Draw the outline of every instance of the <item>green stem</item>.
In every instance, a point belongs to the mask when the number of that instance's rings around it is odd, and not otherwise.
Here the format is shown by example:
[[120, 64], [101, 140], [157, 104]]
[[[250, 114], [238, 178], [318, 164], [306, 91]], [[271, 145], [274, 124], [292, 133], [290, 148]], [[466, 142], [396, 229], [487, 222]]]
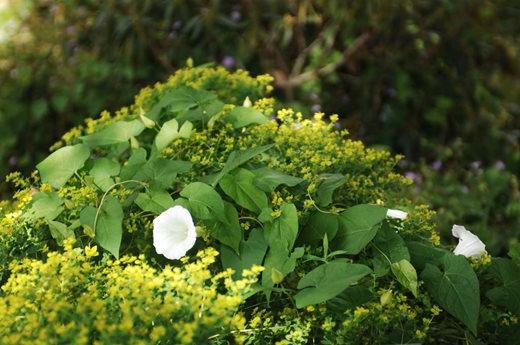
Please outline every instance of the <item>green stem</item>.
[[128, 181], [124, 181], [116, 183], [109, 187], [102, 197], [99, 205], [96, 211], [96, 215], [95, 215], [93, 227], [94, 227], [94, 233], [96, 230], [97, 224], [101, 208], [109, 192], [116, 187], [127, 183], [136, 183], [144, 186], [146, 190], [148, 186], [146, 183], [136, 180], [126, 180]]

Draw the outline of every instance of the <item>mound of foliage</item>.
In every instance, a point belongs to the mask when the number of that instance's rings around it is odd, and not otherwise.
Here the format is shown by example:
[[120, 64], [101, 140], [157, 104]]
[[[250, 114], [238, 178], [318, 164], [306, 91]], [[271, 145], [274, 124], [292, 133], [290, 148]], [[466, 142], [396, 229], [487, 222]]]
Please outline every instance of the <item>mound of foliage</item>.
[[[268, 98], [272, 77], [263, 75], [253, 78], [243, 71], [231, 73], [222, 68], [183, 68], [164, 83], [141, 90], [133, 105], [111, 114], [105, 112], [66, 133], [30, 177], [10, 176], [17, 189], [13, 202], [2, 204], [0, 223], [0, 263], [2, 289], [0, 296], [0, 338], [3, 344], [56, 343], [204, 344], [209, 343], [280, 344], [479, 343], [513, 344], [518, 335], [520, 247], [512, 246], [508, 258], [494, 258], [487, 254], [471, 259], [453, 254], [450, 247], [439, 244], [432, 211], [403, 197], [410, 180], [393, 171], [400, 158], [386, 151], [366, 148], [361, 142], [349, 139], [347, 132], [336, 129], [337, 117], [315, 113], [310, 119], [289, 108], [274, 111], [274, 98]], [[169, 260], [154, 249], [158, 216], [175, 206], [187, 209], [196, 224], [198, 237], [194, 245], [181, 260]]]

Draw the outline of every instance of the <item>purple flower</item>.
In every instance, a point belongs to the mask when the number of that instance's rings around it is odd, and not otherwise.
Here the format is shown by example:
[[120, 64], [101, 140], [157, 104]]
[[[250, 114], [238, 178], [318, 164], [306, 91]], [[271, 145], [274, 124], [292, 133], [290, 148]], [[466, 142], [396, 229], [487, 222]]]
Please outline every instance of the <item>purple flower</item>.
[[222, 64], [224, 67], [229, 69], [234, 67], [236, 63], [236, 61], [234, 57], [230, 56], [226, 55], [228, 56], [224, 56], [224, 57], [222, 60]]
[[11, 156], [8, 161], [9, 165], [14, 166], [16, 166], [18, 164], [18, 160], [16, 156]]
[[432, 169], [436, 170], [437, 171], [441, 169], [443, 165], [442, 161], [438, 160], [434, 161], [431, 165]]
[[173, 41], [174, 40], [177, 38], [177, 32], [173, 31], [171, 31], [168, 35], [168, 39]]
[[504, 162], [500, 160], [495, 162], [494, 167], [499, 170], [504, 170], [505, 168], [506, 167]]
[[321, 110], [321, 105], [317, 104], [313, 104], [315, 105], [312, 105], [311, 110], [313, 112], [320, 112]]
[[181, 28], [182, 24], [182, 21], [178, 20], [176, 20], [172, 25], [173, 30], [177, 30]]
[[241, 20], [242, 16], [239, 10], [233, 10], [230, 15], [231, 20], [234, 22], [239, 22]]
[[419, 174], [415, 172], [411, 171], [407, 171], [406, 173], [405, 171], [405, 177], [409, 178], [410, 179], [416, 183], [418, 183], [422, 182], [422, 176]]
[[482, 163], [481, 161], [475, 161], [471, 163], [471, 167], [476, 170], [477, 169], [479, 169], [481, 167]]

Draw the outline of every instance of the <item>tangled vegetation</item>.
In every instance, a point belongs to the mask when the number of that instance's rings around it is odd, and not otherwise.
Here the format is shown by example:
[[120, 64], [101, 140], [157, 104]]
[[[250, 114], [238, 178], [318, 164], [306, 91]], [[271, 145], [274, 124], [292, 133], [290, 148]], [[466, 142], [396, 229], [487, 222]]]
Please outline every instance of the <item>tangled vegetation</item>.
[[[434, 212], [405, 198], [411, 180], [393, 171], [401, 158], [383, 150], [367, 148], [359, 141], [350, 140], [346, 131], [335, 128], [339, 116], [317, 113], [308, 118], [290, 108], [275, 111], [275, 100], [269, 97], [272, 79], [268, 74], [252, 78], [245, 70], [231, 73], [222, 68], [190, 67], [178, 71], [167, 81], [142, 90], [131, 105], [112, 114], [105, 112], [66, 133], [29, 178], [13, 173], [8, 179], [18, 187], [13, 202], [2, 204], [0, 223], [0, 268], [2, 289], [0, 296], [0, 334], [6, 343], [33, 343], [38, 339], [59, 343], [190, 343], [299, 344], [471, 343], [508, 344], [518, 336], [520, 247], [512, 246], [508, 258], [496, 258], [486, 254], [468, 259], [450, 252], [452, 248], [441, 244], [433, 222]], [[197, 242], [182, 260], [169, 260], [157, 254], [154, 239], [158, 225], [153, 221], [176, 205], [188, 210], [197, 226]]]

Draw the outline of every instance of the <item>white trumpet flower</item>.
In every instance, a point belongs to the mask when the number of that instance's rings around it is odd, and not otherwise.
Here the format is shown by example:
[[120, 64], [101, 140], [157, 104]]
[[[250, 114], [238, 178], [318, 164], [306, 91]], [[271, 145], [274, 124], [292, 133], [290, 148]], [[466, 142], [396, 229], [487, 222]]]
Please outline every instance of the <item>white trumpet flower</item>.
[[196, 229], [191, 215], [188, 210], [181, 206], [177, 205], [168, 209], [155, 218], [153, 222], [153, 243], [157, 253], [162, 255], [171, 260], [179, 259], [186, 254], [186, 252], [194, 246], [196, 239]]
[[479, 239], [480, 238], [469, 231], [463, 226], [453, 225], [452, 230], [452, 235], [457, 238], [459, 238], [459, 242], [454, 251], [454, 255], [463, 255], [466, 257], [478, 257], [485, 253], [486, 253], [485, 244]]
[[400, 219], [403, 220], [407, 218], [408, 214], [409, 213], [400, 210], [392, 209], [388, 209], [386, 216], [390, 218]]

